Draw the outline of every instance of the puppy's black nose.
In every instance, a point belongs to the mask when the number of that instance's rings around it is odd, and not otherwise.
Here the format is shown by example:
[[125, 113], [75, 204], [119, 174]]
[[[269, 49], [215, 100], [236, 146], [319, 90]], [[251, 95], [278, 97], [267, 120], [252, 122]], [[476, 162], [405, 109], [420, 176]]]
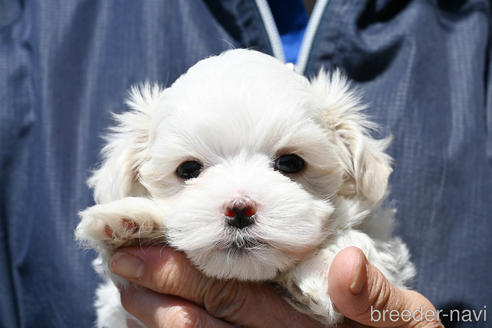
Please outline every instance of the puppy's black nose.
[[254, 208], [250, 207], [243, 207], [245, 208], [238, 207], [234, 207], [227, 210], [226, 215], [227, 224], [238, 229], [242, 229], [254, 223], [254, 217], [253, 217], [256, 212]]

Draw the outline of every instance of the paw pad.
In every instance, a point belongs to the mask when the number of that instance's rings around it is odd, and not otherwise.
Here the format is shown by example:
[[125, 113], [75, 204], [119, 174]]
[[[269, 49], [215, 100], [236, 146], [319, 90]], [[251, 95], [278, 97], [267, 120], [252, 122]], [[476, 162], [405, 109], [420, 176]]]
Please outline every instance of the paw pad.
[[109, 225], [105, 225], [104, 230], [105, 235], [110, 238], [112, 238], [114, 234], [114, 232]]
[[139, 231], [140, 225], [134, 221], [130, 219], [126, 218], [122, 218], [120, 221], [120, 225], [119, 229], [116, 229], [116, 231], [111, 227], [109, 225], [105, 225], [104, 230], [105, 235], [110, 238], [114, 239], [114, 238], [118, 239], [123, 237], [124, 236], [132, 235]]
[[132, 234], [133, 234], [138, 231], [139, 227], [140, 227], [139, 224], [132, 220], [125, 218], [124, 218], [121, 220], [123, 228], [127, 233]]

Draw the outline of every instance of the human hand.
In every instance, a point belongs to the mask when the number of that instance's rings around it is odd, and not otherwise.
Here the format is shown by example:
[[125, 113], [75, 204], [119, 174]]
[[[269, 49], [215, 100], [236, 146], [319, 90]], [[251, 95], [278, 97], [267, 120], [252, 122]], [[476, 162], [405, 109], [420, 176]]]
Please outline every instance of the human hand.
[[[133, 286], [121, 289], [121, 300], [124, 308], [150, 328], [173, 327], [230, 327], [234, 326], [257, 327], [323, 327], [320, 323], [296, 311], [278, 295], [274, 287], [266, 283], [255, 283], [212, 279], [205, 276], [189, 262], [184, 254], [168, 248], [152, 247], [148, 248], [126, 248], [117, 252], [110, 261], [111, 271], [141, 287]], [[340, 327], [426, 327], [443, 327], [437, 319], [433, 321], [411, 319], [406, 321], [400, 316], [397, 321], [390, 319], [390, 311], [401, 314], [406, 310], [412, 313], [420, 308], [424, 314], [427, 310], [436, 312], [434, 306], [422, 295], [413, 291], [401, 290], [390, 284], [378, 270], [368, 262], [360, 249], [352, 247], [342, 250], [335, 258], [329, 271], [329, 294], [338, 311], [348, 317]], [[386, 313], [385, 320], [374, 321], [374, 312]]]

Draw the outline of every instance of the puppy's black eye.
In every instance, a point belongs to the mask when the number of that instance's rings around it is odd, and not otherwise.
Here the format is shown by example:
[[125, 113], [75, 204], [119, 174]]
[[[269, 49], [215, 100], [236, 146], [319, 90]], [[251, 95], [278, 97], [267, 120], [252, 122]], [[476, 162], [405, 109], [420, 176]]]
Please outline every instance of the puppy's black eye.
[[300, 157], [294, 154], [286, 154], [288, 155], [283, 155], [279, 157], [275, 160], [274, 167], [274, 169], [286, 174], [298, 173], [299, 172], [305, 167], [305, 163], [303, 159]]
[[176, 171], [176, 174], [181, 178], [185, 180], [194, 178], [198, 177], [201, 172], [202, 168], [202, 164], [196, 161], [185, 161], [179, 165]]

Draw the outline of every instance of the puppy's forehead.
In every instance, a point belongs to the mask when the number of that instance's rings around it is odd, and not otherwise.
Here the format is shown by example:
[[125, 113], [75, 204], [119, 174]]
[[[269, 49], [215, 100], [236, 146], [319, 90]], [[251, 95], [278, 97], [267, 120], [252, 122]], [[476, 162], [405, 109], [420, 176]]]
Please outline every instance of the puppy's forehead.
[[309, 83], [307, 79], [288, 69], [284, 64], [269, 56], [250, 50], [233, 50], [219, 56], [206, 59], [195, 65], [166, 91], [163, 111], [169, 111], [161, 121], [157, 123], [156, 140], [158, 144], [163, 143], [159, 149], [169, 148], [172, 140], [180, 145], [181, 149], [193, 149], [201, 154], [230, 155], [245, 150], [268, 152], [278, 150], [280, 141], [287, 139], [287, 135], [292, 135], [303, 122], [312, 123], [308, 103]]
[[[194, 122], [201, 118], [211, 124], [216, 123], [224, 123], [228, 120], [242, 120], [246, 122], [252, 120], [256, 122], [268, 116], [298, 115], [306, 98], [306, 90], [309, 82], [303, 77], [289, 70], [285, 65], [274, 58], [255, 51], [247, 50], [233, 50], [218, 56], [205, 59], [194, 66], [169, 88], [166, 99], [180, 115], [194, 118], [189, 122]], [[213, 118], [220, 118], [219, 122]]]

